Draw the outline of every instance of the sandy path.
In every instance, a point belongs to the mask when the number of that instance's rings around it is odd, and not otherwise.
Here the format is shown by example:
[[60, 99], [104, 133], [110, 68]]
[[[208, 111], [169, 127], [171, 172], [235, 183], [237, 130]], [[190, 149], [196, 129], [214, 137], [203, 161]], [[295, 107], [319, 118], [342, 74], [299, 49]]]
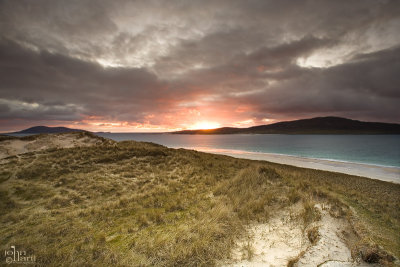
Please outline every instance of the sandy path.
[[[309, 244], [308, 240], [304, 238], [301, 224], [295, 219], [300, 210], [298, 205], [294, 207], [278, 212], [277, 216], [270, 219], [268, 223], [251, 225], [248, 229], [249, 237], [239, 241], [237, 247], [232, 253], [232, 261], [222, 266], [236, 266], [286, 266], [290, 259], [296, 257], [299, 253], [307, 248]], [[249, 242], [253, 255], [250, 260], [247, 254]]]
[[[332, 217], [329, 212], [329, 207], [323, 208], [321, 204], [315, 206], [321, 211], [321, 220], [310, 225], [307, 229], [317, 226], [320, 237], [318, 241], [313, 245], [309, 241], [301, 221], [299, 221], [298, 216], [301, 211], [301, 206], [297, 205], [279, 212], [276, 216], [270, 219], [268, 223], [251, 225], [248, 229], [248, 238], [238, 241], [237, 246], [232, 252], [232, 260], [220, 265], [237, 267], [248, 266], [287, 266], [290, 260], [295, 258], [303, 252], [305, 252], [294, 265], [299, 267], [312, 266], [322, 266], [326, 267], [341, 266], [372, 266], [367, 264], [353, 262], [350, 249], [347, 247], [344, 234], [350, 232], [350, 225], [345, 219]], [[248, 257], [249, 246], [253, 254], [251, 258]]]
[[320, 238], [315, 245], [311, 246], [306, 250], [305, 254], [301, 257], [296, 266], [300, 267], [311, 266], [345, 266], [342, 264], [351, 264], [347, 266], [354, 266], [350, 251], [345, 242], [343, 235], [343, 231], [349, 231], [348, 223], [345, 219], [335, 218], [330, 215], [327, 209], [322, 209], [321, 205], [315, 205], [321, 213], [321, 220], [314, 224], [319, 227], [318, 230]]

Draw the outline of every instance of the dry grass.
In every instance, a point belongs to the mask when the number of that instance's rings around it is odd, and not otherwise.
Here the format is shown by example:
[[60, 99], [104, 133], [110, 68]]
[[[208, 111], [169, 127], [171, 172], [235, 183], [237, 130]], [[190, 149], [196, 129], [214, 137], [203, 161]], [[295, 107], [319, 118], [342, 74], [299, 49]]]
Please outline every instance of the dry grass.
[[318, 232], [318, 228], [317, 226], [312, 228], [307, 231], [307, 236], [311, 244], [313, 244], [313, 245], [317, 243], [320, 238], [319, 231]]
[[307, 226], [316, 221], [319, 221], [321, 218], [321, 214], [317, 208], [315, 207], [315, 203], [309, 200], [305, 200], [303, 204], [304, 208], [302, 214], [301, 212], [301, 217], [304, 225], [304, 229], [308, 227]]
[[[302, 200], [304, 204], [303, 221], [305, 226], [318, 219], [318, 213], [313, 206], [314, 201], [328, 201], [338, 207], [337, 214], [353, 220], [361, 233], [359, 249], [370, 248], [377, 244], [390, 253], [399, 256], [400, 215], [399, 211], [400, 185], [340, 174], [297, 168], [283, 165], [239, 159], [180, 149], [176, 150], [149, 143], [128, 142], [110, 143], [105, 142], [101, 145], [41, 151], [10, 158], [2, 162], [0, 176], [0, 224], [0, 246], [6, 248], [13, 244], [22, 249], [34, 251], [39, 263], [52, 266], [212, 266], [219, 260], [227, 258], [237, 239], [245, 235], [245, 226], [253, 221], [264, 222], [277, 210]], [[354, 209], [356, 214], [346, 212], [348, 207]], [[251, 258], [251, 246], [247, 252]]]
[[294, 267], [297, 262], [302, 258], [305, 253], [305, 251], [302, 251], [300, 254], [295, 257], [289, 260], [288, 265], [287, 263], [287, 267]]

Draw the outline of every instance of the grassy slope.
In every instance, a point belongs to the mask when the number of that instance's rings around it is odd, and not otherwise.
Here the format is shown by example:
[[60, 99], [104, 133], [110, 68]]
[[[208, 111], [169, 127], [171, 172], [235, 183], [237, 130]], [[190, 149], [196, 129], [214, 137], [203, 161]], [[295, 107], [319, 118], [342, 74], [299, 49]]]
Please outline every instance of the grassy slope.
[[97, 266], [118, 265], [122, 266], [143, 265], [170, 266], [175, 265], [190, 266], [199, 265], [208, 266], [228, 256], [235, 240], [243, 234], [244, 225], [252, 221], [266, 221], [276, 210], [300, 200], [322, 200], [337, 203], [337, 207], [351, 206], [358, 215], [354, 225], [362, 236], [357, 248], [376, 243], [399, 258], [400, 254], [400, 185], [340, 174], [299, 168], [271, 163], [246, 160], [185, 150], [175, 150], [148, 143], [120, 142], [96, 147], [61, 149], [30, 153], [8, 159], [8, 163], [2, 163], [0, 174], [0, 246], [6, 248], [11, 244], [34, 253], [40, 263], [57, 266], [82, 265]]

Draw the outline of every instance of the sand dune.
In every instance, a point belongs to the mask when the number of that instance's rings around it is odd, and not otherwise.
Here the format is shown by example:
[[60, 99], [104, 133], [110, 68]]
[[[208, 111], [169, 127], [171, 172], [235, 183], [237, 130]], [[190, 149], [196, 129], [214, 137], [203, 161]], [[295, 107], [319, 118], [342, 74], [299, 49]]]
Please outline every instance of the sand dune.
[[114, 142], [85, 132], [72, 132], [72, 133], [50, 134], [44, 134], [38, 135], [19, 138], [14, 138], [0, 141], [0, 159], [25, 153], [49, 149], [52, 148], [60, 148], [83, 147], [91, 146], [100, 144], [106, 142]]
[[[301, 213], [302, 207], [301, 202], [291, 207], [280, 211], [267, 223], [250, 225], [247, 230], [248, 234], [246, 238], [239, 240], [236, 247], [232, 253], [232, 261], [221, 265], [225, 267], [270, 266], [288, 266], [290, 260], [295, 259], [298, 261], [293, 265], [298, 267], [315, 266], [376, 266], [360, 262], [355, 262], [351, 255], [351, 251], [347, 244], [354, 238], [351, 226], [347, 220], [343, 218], [337, 218], [333, 216], [329, 205], [321, 203], [315, 205], [315, 208], [319, 210], [321, 216], [320, 220], [311, 224], [305, 229], [298, 219]], [[312, 244], [307, 235], [307, 231], [313, 228], [318, 229], [318, 239]], [[250, 250], [252, 254], [250, 258], [248, 254]]]
[[[371, 262], [392, 262], [396, 260], [389, 252], [396, 253], [398, 234], [397, 208], [400, 185], [340, 174], [295, 168], [262, 161], [251, 161], [186, 150], [176, 150], [153, 144], [130, 141], [116, 142], [87, 133], [70, 133], [32, 136], [25, 138], [3, 138], [0, 144], [2, 170], [0, 177], [2, 208], [5, 212], [0, 219], [4, 222], [15, 220], [20, 228], [16, 232], [14, 224], [4, 223], [0, 241], [4, 245], [9, 242], [8, 235], [13, 241], [24, 240], [30, 247], [34, 247], [39, 259], [56, 266], [63, 260], [70, 265], [81, 265], [88, 262], [93, 265], [128, 265], [132, 262], [143, 262], [143, 266], [189, 265], [258, 266], [362, 266], [361, 259]], [[276, 155], [267, 158], [265, 154], [230, 151], [206, 151], [240, 157], [246, 156], [253, 159], [280, 160], [287, 164], [295, 162], [296, 158]], [[297, 158], [299, 163], [323, 164], [319, 161]], [[382, 248], [375, 246], [375, 236], [382, 237]], [[129, 246], [129, 253], [117, 254]], [[72, 250], [72, 245], [79, 249], [78, 255]], [[101, 258], [85, 257], [97, 253]], [[89, 229], [86, 222], [95, 222]], [[386, 221], [371, 220], [372, 216]], [[98, 234], [100, 239], [89, 239]], [[332, 166], [340, 163], [323, 163]], [[75, 149], [50, 149], [80, 147]], [[113, 240], [119, 240], [118, 247]]]

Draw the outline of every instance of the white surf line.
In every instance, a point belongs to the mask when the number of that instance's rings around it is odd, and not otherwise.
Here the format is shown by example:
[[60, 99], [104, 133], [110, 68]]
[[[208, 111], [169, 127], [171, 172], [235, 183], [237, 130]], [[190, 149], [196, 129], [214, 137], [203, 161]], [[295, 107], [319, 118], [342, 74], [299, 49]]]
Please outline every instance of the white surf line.
[[302, 157], [278, 154], [257, 152], [251, 152], [238, 150], [224, 149], [217, 149], [202, 147], [194, 147], [188, 148], [188, 147], [184, 149], [193, 149], [199, 151], [230, 156], [238, 158], [242, 158], [256, 160], [263, 160], [271, 162], [306, 168], [342, 173], [359, 176], [391, 182], [400, 183], [400, 168], [396, 167], [383, 166], [359, 163], [348, 162], [324, 159], [306, 158]]

